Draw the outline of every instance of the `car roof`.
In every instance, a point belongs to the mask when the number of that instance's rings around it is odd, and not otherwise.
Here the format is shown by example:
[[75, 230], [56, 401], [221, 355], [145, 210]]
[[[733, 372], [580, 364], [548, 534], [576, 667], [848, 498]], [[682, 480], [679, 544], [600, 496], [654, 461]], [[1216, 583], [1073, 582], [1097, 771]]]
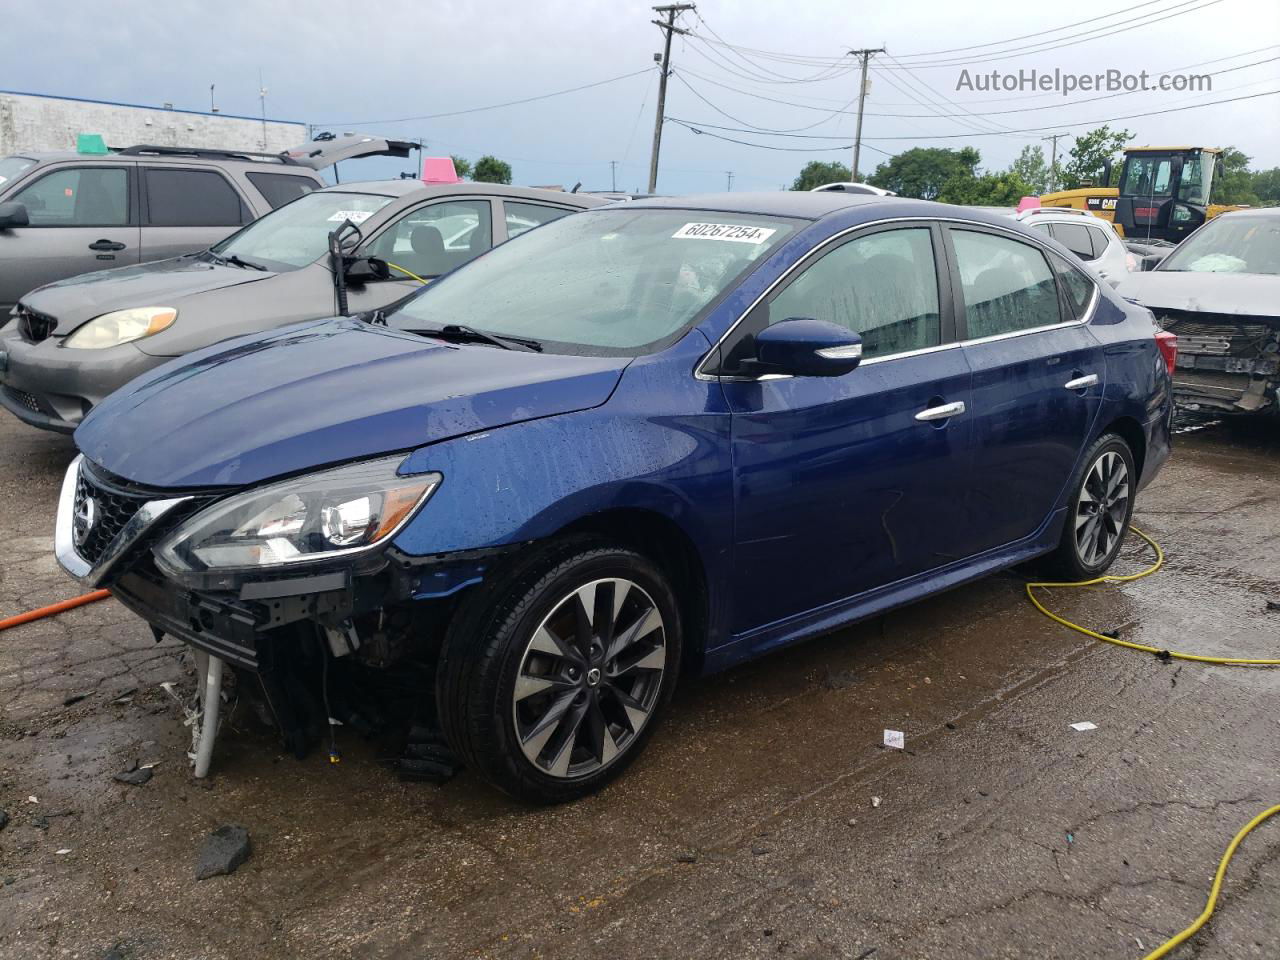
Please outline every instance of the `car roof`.
[[809, 219], [818, 219], [832, 213], [856, 206], [900, 202], [897, 198], [829, 191], [818, 192], [804, 191], [777, 191], [769, 192], [716, 193], [673, 197], [655, 197], [632, 201], [626, 205], [628, 209], [653, 208], [703, 210], [727, 213], [752, 214]]
[[1280, 217], [1280, 207], [1274, 206], [1270, 207], [1261, 207], [1227, 211], [1219, 216], [1229, 216], [1233, 219], [1247, 217]]
[[586, 194], [575, 194], [562, 191], [469, 181], [451, 184], [426, 183], [415, 179], [399, 179], [395, 180], [349, 182], [327, 187], [318, 192], [353, 193], [368, 193], [404, 199], [417, 199], [454, 196], [492, 196], [518, 199], [549, 201], [585, 209], [610, 203], [608, 199]]
[[317, 171], [311, 168], [267, 157], [255, 158], [251, 156], [213, 156], [196, 153], [180, 153], [164, 154], [140, 153], [124, 154], [117, 150], [112, 150], [105, 154], [94, 154], [65, 150], [61, 151], [18, 151], [5, 155], [25, 158], [39, 164], [68, 161], [95, 163], [99, 162], [112, 163], [145, 161], [148, 165], [156, 163], [172, 163], [186, 166], [209, 163], [221, 166], [245, 168], [255, 171], [302, 175], [314, 182]]

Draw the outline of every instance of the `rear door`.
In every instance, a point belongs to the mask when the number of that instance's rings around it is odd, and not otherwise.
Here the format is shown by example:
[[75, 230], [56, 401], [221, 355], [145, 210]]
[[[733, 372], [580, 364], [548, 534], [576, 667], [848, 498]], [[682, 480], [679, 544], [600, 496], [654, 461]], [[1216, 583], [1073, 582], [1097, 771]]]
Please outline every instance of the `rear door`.
[[[969, 371], [954, 339], [948, 277], [942, 265], [940, 229], [928, 222], [918, 222], [858, 232], [818, 250], [748, 314], [723, 347], [722, 384], [731, 410], [736, 506], [733, 605], [735, 634], [941, 566], [962, 555], [964, 537], [956, 504], [965, 487], [969, 442]], [[814, 317], [848, 326], [864, 338], [864, 360], [857, 369], [842, 377], [748, 378], [734, 375], [736, 359], [751, 354], [751, 338], [768, 324], [794, 317]]]
[[218, 169], [156, 164], [140, 166], [142, 189], [142, 261], [160, 260], [206, 249], [255, 218], [231, 179]]
[[1081, 454], [1101, 402], [1106, 374], [1102, 349], [1086, 323], [1099, 295], [1093, 280], [1074, 268], [1076, 302], [1069, 301], [1046, 251], [1026, 238], [976, 226], [946, 228], [954, 288], [959, 292], [958, 326], [964, 353], [973, 376], [970, 427], [973, 432], [973, 465], [964, 501], [964, 515], [971, 554], [1030, 538], [1048, 519]]
[[133, 163], [59, 164], [40, 174], [5, 200], [24, 204], [28, 212], [30, 226], [0, 231], [0, 320], [6, 319], [9, 310], [22, 295], [39, 286], [87, 272], [139, 262], [140, 243]]

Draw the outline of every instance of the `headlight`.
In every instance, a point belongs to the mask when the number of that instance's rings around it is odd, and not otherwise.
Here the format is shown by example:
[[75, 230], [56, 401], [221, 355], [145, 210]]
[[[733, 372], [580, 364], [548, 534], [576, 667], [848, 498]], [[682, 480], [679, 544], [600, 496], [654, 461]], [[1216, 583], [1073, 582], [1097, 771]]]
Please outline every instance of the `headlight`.
[[371, 549], [397, 532], [436, 489], [442, 478], [438, 472], [399, 477], [396, 471], [403, 458], [399, 456], [340, 467], [248, 491], [213, 505], [189, 519], [155, 548], [154, 554], [161, 569], [174, 576], [207, 571], [260, 570], [321, 561]]
[[64, 346], [82, 349], [103, 349], [130, 342], [159, 333], [173, 324], [177, 316], [176, 308], [157, 306], [125, 309], [104, 314], [84, 324], [67, 337]]

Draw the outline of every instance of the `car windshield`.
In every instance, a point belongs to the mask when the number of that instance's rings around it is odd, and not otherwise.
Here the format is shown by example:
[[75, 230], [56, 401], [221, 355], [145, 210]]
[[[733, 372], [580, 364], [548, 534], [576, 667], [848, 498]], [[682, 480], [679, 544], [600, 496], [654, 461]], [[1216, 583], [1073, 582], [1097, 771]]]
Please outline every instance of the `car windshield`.
[[222, 258], [233, 257], [279, 271], [291, 270], [311, 264], [327, 252], [329, 233], [348, 220], [358, 225], [392, 201], [391, 197], [372, 194], [322, 191], [308, 194], [269, 213], [212, 248], [213, 253]]
[[1157, 267], [1159, 271], [1244, 273], [1272, 275], [1280, 274], [1280, 215], [1224, 217], [1213, 220], [1184, 241]]
[[34, 160], [18, 156], [11, 156], [0, 159], [0, 186], [14, 178], [35, 164]]
[[701, 310], [795, 230], [795, 222], [767, 216], [632, 207], [600, 210], [568, 216], [542, 226], [504, 244], [422, 291], [387, 318], [389, 325], [403, 329], [437, 330], [447, 325], [460, 325], [496, 335], [534, 339], [561, 353], [628, 354], [641, 353], [687, 327]]

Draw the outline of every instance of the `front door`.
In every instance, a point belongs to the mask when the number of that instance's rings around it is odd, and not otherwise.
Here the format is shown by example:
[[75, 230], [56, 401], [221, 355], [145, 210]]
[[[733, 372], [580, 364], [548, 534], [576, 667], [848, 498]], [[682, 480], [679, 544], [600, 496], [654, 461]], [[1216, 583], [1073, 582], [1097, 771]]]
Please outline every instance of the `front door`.
[[[962, 352], [954, 343], [939, 229], [925, 222], [861, 232], [821, 249], [753, 311], [726, 344], [721, 379], [732, 412], [736, 510], [733, 600], [734, 633], [738, 634], [956, 560], [962, 548], [955, 501], [965, 487], [970, 428], [964, 412], [969, 402], [969, 372]], [[795, 317], [812, 317], [846, 325], [863, 336], [865, 360], [857, 370], [837, 378], [746, 379], [733, 376], [735, 359], [750, 352], [752, 335], [767, 324]]]
[[1027, 539], [1045, 524], [1072, 474], [1101, 403], [1106, 373], [1101, 347], [1085, 321], [1097, 294], [1093, 281], [1063, 261], [1060, 266], [1073, 272], [1074, 287], [1061, 290], [1047, 254], [1030, 242], [995, 231], [948, 228], [962, 310], [958, 319], [964, 354], [973, 373], [971, 423], [974, 463], [964, 508], [973, 553]]
[[130, 188], [131, 165], [92, 164], [55, 167], [7, 199], [25, 205], [31, 225], [0, 231], [0, 320], [4, 320], [18, 299], [38, 286], [88, 272], [139, 263], [140, 238]]

